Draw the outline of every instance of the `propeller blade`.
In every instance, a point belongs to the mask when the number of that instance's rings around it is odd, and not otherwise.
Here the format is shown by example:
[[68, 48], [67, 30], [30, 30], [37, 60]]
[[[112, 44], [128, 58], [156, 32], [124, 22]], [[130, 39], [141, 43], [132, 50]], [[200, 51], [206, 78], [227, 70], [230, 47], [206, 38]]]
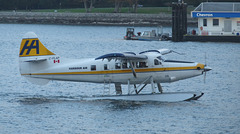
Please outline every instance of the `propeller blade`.
[[206, 61], [207, 57], [206, 56], [206, 51], [205, 54], [205, 66], [207, 66]]
[[204, 71], [203, 69], [204, 75], [204, 85], [206, 82], [206, 72], [212, 70], [212, 68], [208, 67], [207, 64], [207, 56], [205, 51], [205, 58]]
[[204, 73], [204, 84], [206, 80], [206, 72], [211, 70], [213, 69], [207, 66], [205, 66], [203, 71]]
[[206, 70], [204, 73], [204, 85], [206, 82]]

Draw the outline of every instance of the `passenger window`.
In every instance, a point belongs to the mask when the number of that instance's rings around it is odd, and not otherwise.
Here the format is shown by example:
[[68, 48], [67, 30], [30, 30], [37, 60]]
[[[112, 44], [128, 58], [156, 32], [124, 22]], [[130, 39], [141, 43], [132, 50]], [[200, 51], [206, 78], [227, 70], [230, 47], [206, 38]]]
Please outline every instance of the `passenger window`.
[[91, 71], [95, 71], [96, 69], [96, 65], [91, 65]]
[[122, 67], [123, 69], [127, 68], [127, 63], [125, 61], [123, 64], [122, 62]]
[[108, 65], [106, 64], [104, 64], [104, 70], [108, 70]]
[[139, 68], [139, 62], [136, 62], [136, 68]]
[[119, 63], [115, 63], [115, 69], [121, 69], [121, 64]]
[[137, 65], [138, 68], [141, 68], [148, 67], [148, 64], [145, 62], [138, 62]]
[[148, 67], [148, 63], [146, 61], [145, 63], [145, 67]]

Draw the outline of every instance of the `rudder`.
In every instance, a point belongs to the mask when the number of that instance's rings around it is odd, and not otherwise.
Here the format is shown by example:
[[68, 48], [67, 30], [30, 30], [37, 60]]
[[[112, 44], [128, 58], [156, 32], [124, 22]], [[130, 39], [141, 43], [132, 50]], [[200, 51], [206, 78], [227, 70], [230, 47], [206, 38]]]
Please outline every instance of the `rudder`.
[[40, 78], [31, 75], [32, 73], [44, 70], [44, 69], [48, 68], [48, 64], [46, 64], [48, 61], [48, 56], [50, 56], [55, 55], [55, 54], [48, 50], [39, 40], [37, 36], [34, 32], [28, 32], [23, 36], [20, 48], [19, 55], [19, 67], [21, 75], [26, 76], [26, 77], [30, 82], [35, 84], [42, 85], [47, 84], [50, 80], [48, 79]]

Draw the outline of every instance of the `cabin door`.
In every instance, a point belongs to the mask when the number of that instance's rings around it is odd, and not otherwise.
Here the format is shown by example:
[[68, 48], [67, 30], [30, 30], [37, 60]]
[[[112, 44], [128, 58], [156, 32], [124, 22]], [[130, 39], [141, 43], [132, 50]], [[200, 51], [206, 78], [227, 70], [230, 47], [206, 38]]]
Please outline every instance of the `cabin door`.
[[224, 20], [224, 32], [232, 32], [232, 20]]
[[109, 70], [113, 70], [112, 69], [109, 64], [104, 64], [103, 68], [104, 72], [103, 75], [104, 79], [103, 77], [104, 80], [104, 83], [111, 83], [112, 79], [112, 75], [111, 74], [112, 71]]

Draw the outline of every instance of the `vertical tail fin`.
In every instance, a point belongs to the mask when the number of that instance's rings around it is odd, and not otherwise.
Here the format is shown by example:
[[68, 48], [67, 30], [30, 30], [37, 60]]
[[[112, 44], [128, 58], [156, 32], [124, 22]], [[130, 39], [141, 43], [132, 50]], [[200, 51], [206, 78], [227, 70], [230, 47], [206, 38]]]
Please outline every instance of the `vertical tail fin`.
[[20, 48], [19, 57], [19, 67], [21, 75], [26, 76], [27, 79], [31, 82], [35, 84], [42, 85], [47, 84], [49, 81], [49, 79], [40, 78], [35, 76], [32, 76], [31, 73], [36, 72], [38, 72], [47, 68], [48, 68], [48, 64], [44, 64], [47, 62], [48, 62], [46, 57], [53, 55], [55, 55], [55, 54], [48, 50], [39, 40], [37, 36], [34, 32], [28, 32], [23, 36]]
[[34, 32], [29, 32], [25, 34], [22, 39], [20, 50], [19, 57], [36, 56], [52, 55], [56, 55], [55, 54], [48, 50], [39, 40], [37, 36]]

